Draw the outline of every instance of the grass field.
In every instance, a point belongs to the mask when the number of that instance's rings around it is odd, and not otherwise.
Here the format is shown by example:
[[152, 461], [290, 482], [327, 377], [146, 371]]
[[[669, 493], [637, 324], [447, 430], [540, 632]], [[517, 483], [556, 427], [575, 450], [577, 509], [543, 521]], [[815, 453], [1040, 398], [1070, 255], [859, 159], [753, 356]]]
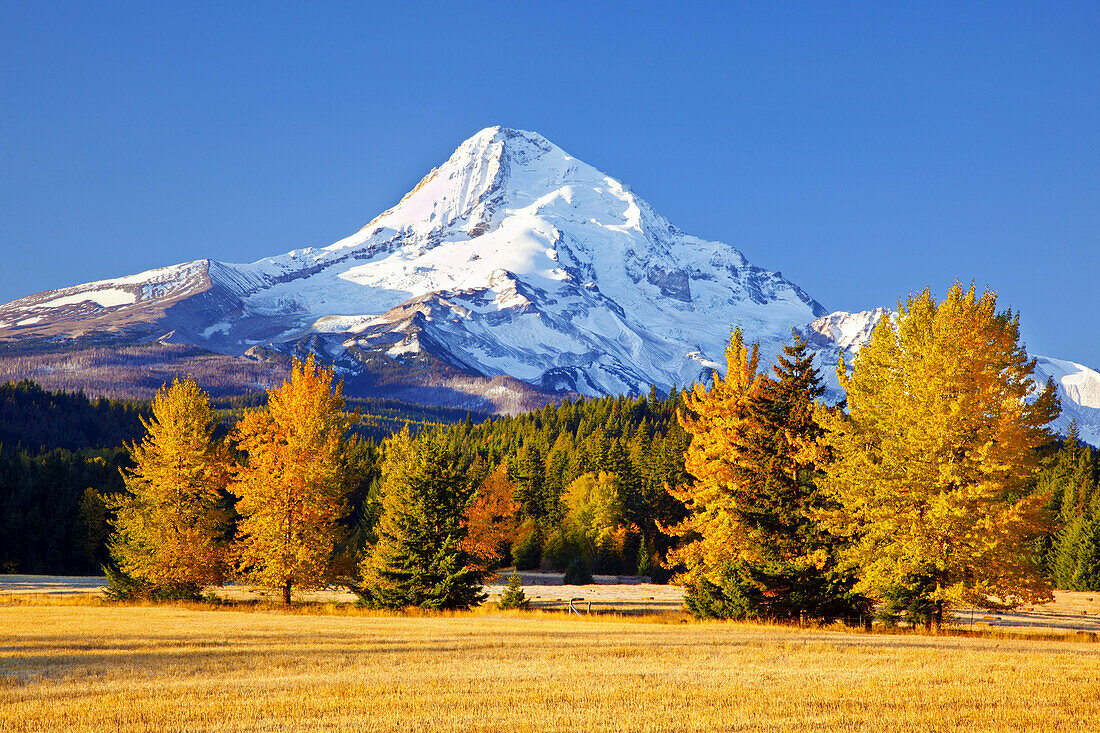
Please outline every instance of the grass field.
[[982, 730], [1095, 730], [1100, 716], [1100, 644], [1070, 637], [1044, 639], [943, 637], [914, 634], [891, 635], [713, 623], [683, 623], [676, 617], [635, 620], [577, 620], [555, 615], [378, 616], [339, 606], [304, 614], [260, 608], [248, 611], [179, 606], [116, 606], [71, 599], [42, 603], [10, 602], [0, 605], [0, 731], [431, 731], [526, 730], [583, 731]]

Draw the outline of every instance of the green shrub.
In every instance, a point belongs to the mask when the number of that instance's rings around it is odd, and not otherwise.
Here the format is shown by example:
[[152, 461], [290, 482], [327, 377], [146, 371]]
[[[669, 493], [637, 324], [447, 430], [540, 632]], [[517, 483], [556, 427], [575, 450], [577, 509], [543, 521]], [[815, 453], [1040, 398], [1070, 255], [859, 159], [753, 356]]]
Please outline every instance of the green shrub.
[[522, 582], [520, 576], [514, 571], [509, 577], [506, 587], [501, 597], [498, 607], [503, 610], [514, 609], [527, 610], [530, 605], [530, 600], [526, 597], [522, 587]]
[[580, 558], [575, 558], [569, 565], [566, 570], [563, 579], [563, 583], [569, 585], [584, 585], [591, 584], [593, 580], [592, 574], [586, 562]]

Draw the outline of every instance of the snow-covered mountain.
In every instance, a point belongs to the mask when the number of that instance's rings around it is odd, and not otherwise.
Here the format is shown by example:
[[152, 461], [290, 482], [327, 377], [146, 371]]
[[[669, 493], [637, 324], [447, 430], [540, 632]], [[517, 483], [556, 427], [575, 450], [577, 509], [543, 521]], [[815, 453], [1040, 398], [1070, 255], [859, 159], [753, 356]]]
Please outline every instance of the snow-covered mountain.
[[[578, 160], [535, 133], [492, 127], [473, 135], [396, 204], [354, 234], [327, 247], [303, 249], [245, 265], [202, 260], [34, 295], [0, 306], [0, 341], [43, 352], [109, 344], [188, 344], [233, 357], [266, 359], [312, 351], [338, 366], [351, 394], [370, 393], [494, 410], [517, 410], [567, 394], [637, 393], [691, 383], [724, 366], [724, 351], [732, 327], [740, 326], [749, 341], [760, 341], [764, 359], [773, 357], [797, 327], [821, 352], [823, 371], [837, 391], [832, 367], [840, 352], [855, 353], [887, 310], [831, 314], [783, 275], [752, 265], [734, 246], [690, 236], [668, 222], [625, 184]], [[1090, 441], [1100, 444], [1100, 375], [1078, 364], [1039, 357], [1039, 369], [1059, 382], [1067, 422], [1074, 418]], [[37, 356], [35, 379], [61, 367]]]
[[351, 236], [322, 249], [307, 248], [246, 265], [204, 260], [30, 296], [0, 307], [0, 339], [161, 338], [238, 356], [258, 347], [287, 353], [306, 346], [331, 358], [349, 374], [422, 357], [481, 378], [509, 375], [547, 392], [570, 391], [587, 395], [646, 391], [652, 383], [663, 389], [692, 382], [720, 364], [732, 325], [739, 325], [771, 355], [794, 328], [824, 314], [824, 308], [782, 275], [753, 266], [734, 247], [684, 234], [621, 182], [572, 157], [536, 133], [492, 127], [473, 135], [397, 204]]
[[[1062, 413], [1053, 426], [1063, 434], [1068, 433], [1071, 424], [1076, 423], [1081, 440], [1100, 447], [1100, 373], [1078, 363], [1041, 356], [1032, 355], [1036, 362], [1035, 379], [1037, 386], [1045, 385], [1048, 379], [1053, 379], [1062, 405]], [[861, 347], [869, 341], [873, 329], [883, 317], [894, 317], [894, 312], [881, 308], [855, 313], [835, 312], [815, 320], [802, 332], [818, 352], [820, 369], [827, 385], [827, 398], [838, 401], [844, 396], [836, 376], [836, 366], [842, 353], [848, 365]]]

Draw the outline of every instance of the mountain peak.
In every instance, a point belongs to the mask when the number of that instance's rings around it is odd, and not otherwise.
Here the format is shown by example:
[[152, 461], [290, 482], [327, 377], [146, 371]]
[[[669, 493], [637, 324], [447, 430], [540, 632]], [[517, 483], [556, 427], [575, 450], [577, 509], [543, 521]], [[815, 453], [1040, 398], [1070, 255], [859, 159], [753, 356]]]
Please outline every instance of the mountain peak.
[[467, 165], [473, 160], [485, 165], [496, 165], [506, 170], [511, 166], [523, 168], [529, 166], [547, 155], [556, 153], [558, 158], [568, 158], [562, 150], [538, 133], [499, 126], [491, 126], [481, 130], [460, 144], [451, 157], [441, 168]]
[[498, 125], [494, 125], [482, 129], [464, 141], [458, 148], [460, 150], [469, 146], [476, 149], [483, 149], [493, 144], [508, 146], [525, 146], [530, 145], [539, 148], [556, 147], [547, 138], [536, 132], [510, 128]]
[[536, 132], [493, 126], [476, 132], [393, 206], [356, 233], [327, 247], [302, 249], [249, 264], [209, 263], [169, 302], [167, 286], [140, 275], [0, 308], [0, 338], [84, 333], [110, 326], [118, 338], [173, 333], [174, 340], [236, 355], [260, 347], [286, 353], [308, 348], [331, 356], [351, 373], [396, 360], [402, 365], [385, 367], [404, 373], [416, 358], [429, 358], [484, 378], [513, 377], [550, 392], [645, 393], [654, 382], [661, 390], [697, 380], [721, 360], [731, 326], [739, 324], [772, 355], [792, 329], [825, 312], [820, 305], [781, 275], [752, 265], [731, 245], [690, 236], [670, 223], [620, 181], [571, 156]]

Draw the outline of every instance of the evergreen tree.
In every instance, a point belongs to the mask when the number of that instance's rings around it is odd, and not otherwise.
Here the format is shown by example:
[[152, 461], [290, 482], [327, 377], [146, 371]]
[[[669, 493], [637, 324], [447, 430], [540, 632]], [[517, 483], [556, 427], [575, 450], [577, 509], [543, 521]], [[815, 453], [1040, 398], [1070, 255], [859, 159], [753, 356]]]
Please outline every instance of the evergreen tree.
[[1053, 508], [1057, 513], [1057, 530], [1050, 535], [1047, 556], [1053, 583], [1058, 589], [1100, 591], [1100, 453], [1079, 443], [1075, 425], [1062, 449], [1057, 453], [1053, 465], [1042, 473], [1039, 482], [1039, 490], [1050, 494]]
[[434, 609], [463, 609], [480, 604], [486, 598], [480, 587], [488, 574], [462, 546], [467, 532], [464, 522], [466, 508], [473, 492], [460, 456], [445, 446], [445, 435], [436, 429], [414, 441], [406, 430], [386, 443], [382, 472], [383, 511], [378, 528], [378, 540], [361, 566], [363, 580], [359, 592], [362, 603], [373, 607], [397, 609], [413, 606]]
[[333, 371], [315, 365], [312, 355], [305, 363], [295, 360], [290, 378], [278, 389], [269, 391], [267, 410], [248, 412], [233, 431], [239, 449], [246, 454], [247, 462], [234, 468], [233, 493], [240, 497], [236, 507], [240, 515], [238, 552], [246, 577], [255, 585], [280, 590], [285, 605], [290, 605], [293, 588], [309, 589], [325, 587], [331, 578], [333, 553], [341, 534], [340, 521], [346, 513], [348, 443], [344, 438], [352, 422], [343, 410], [342, 384], [334, 384]]
[[[818, 438], [822, 432], [813, 418], [814, 404], [824, 391], [806, 344], [797, 333], [773, 369], [773, 378], [757, 374], [738, 332], [731, 342], [733, 376], [708, 392], [697, 391], [687, 403], [693, 415], [683, 420], [692, 437], [686, 464], [697, 480], [694, 487], [680, 492], [697, 513], [684, 527], [703, 536], [679, 551], [679, 555], [697, 561], [686, 577], [689, 608], [698, 615], [747, 616], [784, 619], [797, 618], [803, 613], [818, 617], [854, 615], [866, 611], [868, 602], [851, 591], [856, 578], [838, 567], [835, 539], [821, 526], [818, 516], [826, 502], [817, 485]], [[694, 558], [692, 544], [699, 544], [700, 556]]]
[[1038, 449], [1053, 439], [1046, 427], [1059, 413], [1053, 384], [1032, 395], [1033, 363], [1020, 343], [1018, 317], [1010, 311], [997, 312], [995, 293], [979, 295], [956, 284], [938, 305], [927, 290], [900, 305], [897, 320], [883, 319], [855, 358], [851, 375], [841, 362], [838, 372], [850, 412], [822, 410], [821, 419], [833, 460], [825, 465], [825, 484], [839, 506], [832, 516], [833, 531], [852, 540], [845, 555], [861, 574], [858, 590], [883, 598], [917, 578], [933, 604], [932, 623], [940, 624], [945, 609], [960, 602], [990, 607], [1051, 597], [1034, 553], [1035, 541], [1045, 528], [1042, 496], [1031, 492], [1039, 462]]
[[522, 581], [519, 575], [514, 571], [509, 577], [507, 584], [502, 594], [498, 607], [503, 610], [508, 610], [512, 609], [525, 610], [529, 609], [530, 605], [530, 601], [526, 596], [522, 586]]
[[212, 437], [215, 422], [209, 399], [193, 380], [177, 381], [157, 392], [152, 404], [152, 418], [143, 421], [148, 433], [141, 442], [130, 447], [134, 467], [124, 473], [127, 492], [112, 500], [115, 532], [110, 543], [111, 556], [120, 572], [132, 580], [133, 586], [150, 595], [197, 596], [203, 586], [222, 583], [228, 559], [225, 537], [228, 519], [222, 501], [228, 477], [224, 452]]

